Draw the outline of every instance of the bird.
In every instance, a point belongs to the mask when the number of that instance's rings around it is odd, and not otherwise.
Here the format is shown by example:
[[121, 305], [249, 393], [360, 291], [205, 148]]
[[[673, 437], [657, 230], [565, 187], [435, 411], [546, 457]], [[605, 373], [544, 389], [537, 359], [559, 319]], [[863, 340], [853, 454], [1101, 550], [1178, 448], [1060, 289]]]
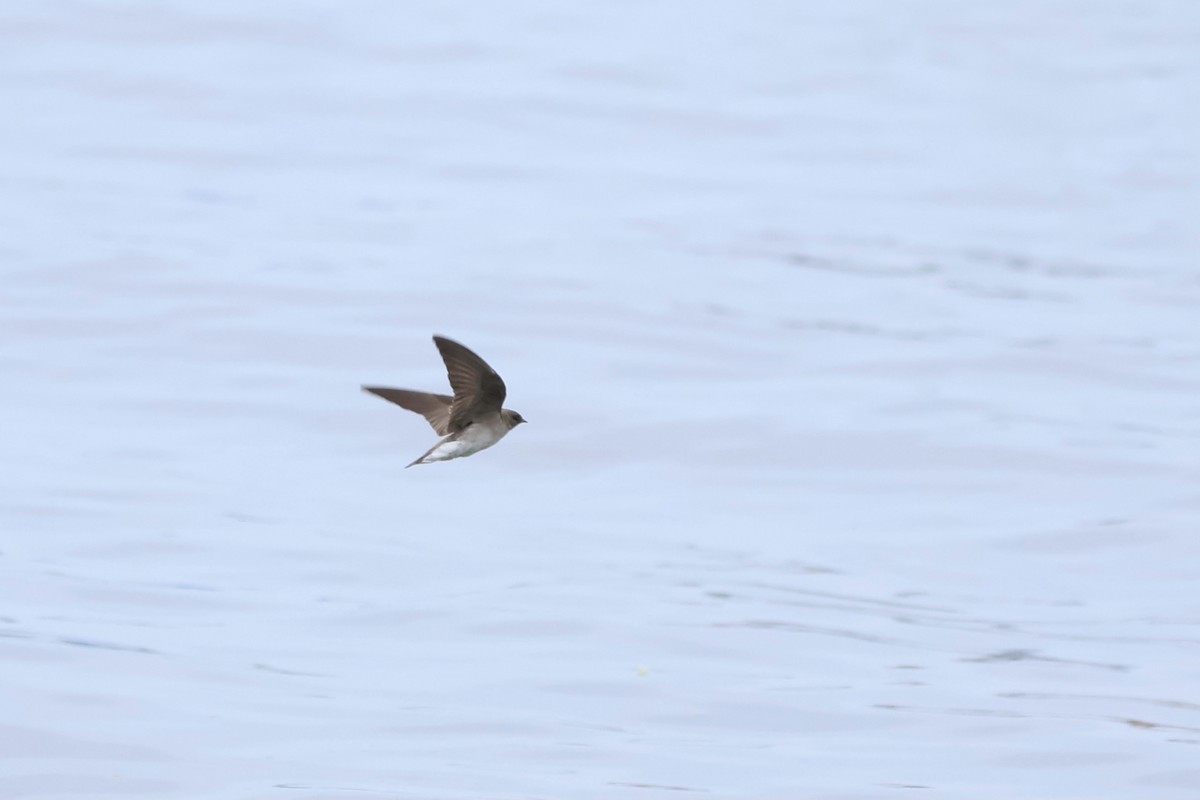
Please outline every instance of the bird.
[[363, 390], [425, 417], [441, 439], [436, 444], [406, 467], [469, 456], [494, 445], [516, 426], [527, 421], [518, 412], [502, 407], [507, 392], [505, 384], [499, 374], [478, 355], [460, 342], [435, 334], [432, 339], [445, 363], [453, 396], [380, 386], [362, 386]]

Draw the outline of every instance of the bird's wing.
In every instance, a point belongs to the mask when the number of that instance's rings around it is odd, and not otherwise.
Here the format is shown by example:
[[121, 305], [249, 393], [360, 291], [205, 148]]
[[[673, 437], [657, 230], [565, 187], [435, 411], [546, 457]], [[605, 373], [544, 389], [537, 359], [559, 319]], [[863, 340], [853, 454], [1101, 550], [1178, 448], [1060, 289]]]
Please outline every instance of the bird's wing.
[[454, 398], [444, 395], [394, 388], [373, 386], [362, 386], [364, 390], [409, 410], [423, 415], [440, 436], [446, 436], [449, 432], [452, 405]]
[[460, 431], [482, 414], [499, 411], [506, 396], [506, 387], [499, 375], [480, 357], [462, 344], [440, 336], [433, 336], [434, 341], [445, 363], [450, 383], [454, 393], [453, 404], [449, 421], [449, 430], [453, 432]]

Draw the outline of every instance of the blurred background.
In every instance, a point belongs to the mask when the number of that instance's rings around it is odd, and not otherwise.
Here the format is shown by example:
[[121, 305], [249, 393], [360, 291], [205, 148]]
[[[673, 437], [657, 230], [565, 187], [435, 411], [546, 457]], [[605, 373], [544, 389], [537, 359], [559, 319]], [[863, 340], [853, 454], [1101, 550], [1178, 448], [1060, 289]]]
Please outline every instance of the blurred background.
[[[1191, 2], [682, 2], [121, 2], [50, 1], [0, 7], [0, 432], [0, 796], [7, 798], [791, 798], [1193, 798], [1200, 795], [1200, 137], [1200, 7]], [[528, 425], [474, 458], [404, 470], [436, 438], [422, 419], [360, 392], [363, 382], [444, 392], [446, 378], [430, 334], [459, 338], [497, 368]]]

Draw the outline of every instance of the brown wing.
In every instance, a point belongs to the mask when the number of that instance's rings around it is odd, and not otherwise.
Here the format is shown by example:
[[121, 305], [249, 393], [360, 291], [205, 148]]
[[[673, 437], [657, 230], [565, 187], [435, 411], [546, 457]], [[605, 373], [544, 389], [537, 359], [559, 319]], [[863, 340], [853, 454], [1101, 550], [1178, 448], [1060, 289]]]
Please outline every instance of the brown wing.
[[453, 405], [449, 422], [449, 430], [456, 432], [463, 429], [481, 414], [499, 411], [506, 396], [506, 388], [502, 379], [482, 358], [458, 342], [439, 336], [433, 336], [434, 341], [446, 365], [450, 384], [454, 391]]
[[453, 398], [449, 396], [387, 387], [363, 386], [363, 390], [424, 416], [439, 435], [444, 436], [450, 432], [449, 427]]

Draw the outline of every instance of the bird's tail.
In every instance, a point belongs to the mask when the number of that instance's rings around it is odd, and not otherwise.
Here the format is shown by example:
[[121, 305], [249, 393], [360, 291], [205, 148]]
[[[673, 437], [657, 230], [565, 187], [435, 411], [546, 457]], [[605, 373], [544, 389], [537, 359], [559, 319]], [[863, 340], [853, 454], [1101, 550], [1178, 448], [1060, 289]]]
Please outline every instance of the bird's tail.
[[427, 463], [433, 463], [430, 461], [426, 461], [427, 457], [433, 453], [442, 442], [439, 442], [432, 447], [415, 460], [406, 466], [406, 469], [412, 466]]

